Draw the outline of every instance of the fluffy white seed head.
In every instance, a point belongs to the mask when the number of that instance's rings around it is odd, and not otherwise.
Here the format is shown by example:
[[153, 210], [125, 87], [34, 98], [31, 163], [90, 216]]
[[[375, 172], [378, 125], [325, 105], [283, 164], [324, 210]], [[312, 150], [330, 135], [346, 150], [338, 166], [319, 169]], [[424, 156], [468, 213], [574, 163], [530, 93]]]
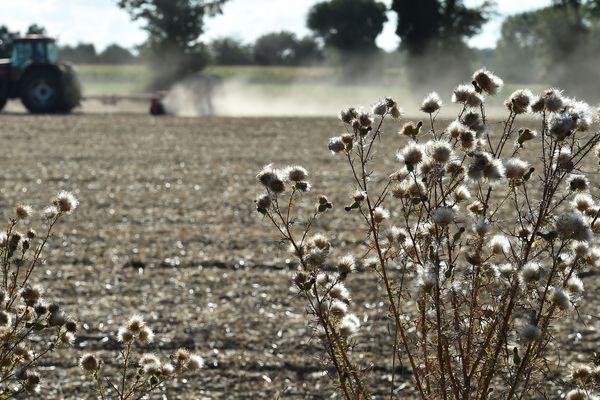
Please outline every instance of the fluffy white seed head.
[[495, 95], [501, 89], [504, 84], [503, 80], [491, 72], [484, 68], [474, 72], [473, 79], [480, 88], [484, 91], [491, 95]]
[[451, 160], [452, 154], [452, 146], [448, 142], [441, 140], [432, 141], [427, 144], [427, 152], [432, 160], [438, 163], [445, 163]]
[[373, 221], [378, 224], [389, 218], [390, 214], [387, 210], [381, 207], [377, 207], [373, 212]]
[[574, 275], [569, 278], [565, 285], [565, 289], [570, 293], [575, 294], [579, 294], [583, 293], [584, 289], [584, 285], [582, 280], [581, 280], [578, 276]]
[[506, 100], [505, 104], [509, 110], [516, 114], [520, 114], [525, 113], [528, 111], [533, 95], [530, 90], [517, 90]]
[[565, 240], [590, 241], [592, 238], [592, 232], [585, 222], [582, 216], [579, 213], [573, 212], [561, 215], [556, 221], [555, 226], [556, 231], [561, 239]]
[[536, 282], [540, 279], [540, 264], [536, 262], [530, 262], [525, 264], [522, 269], [520, 273], [520, 277], [524, 284], [528, 284]]
[[507, 237], [499, 234], [492, 237], [489, 243], [489, 246], [493, 254], [507, 254], [510, 250], [510, 243]]
[[463, 185], [457, 187], [454, 191], [454, 200], [459, 203], [465, 201], [469, 200], [471, 197], [471, 195], [467, 187]]
[[334, 154], [340, 153], [341, 152], [345, 150], [345, 145], [342, 140], [342, 138], [338, 136], [339, 137], [334, 137], [330, 138], [328, 145], [328, 149]]
[[290, 166], [286, 167], [285, 172], [285, 174], [288, 180], [295, 182], [305, 181], [308, 177], [308, 172], [304, 167], [296, 165], [297, 166]]
[[424, 155], [423, 148], [417, 144], [411, 143], [402, 149], [397, 155], [398, 160], [405, 163], [409, 170], [413, 168], [418, 164], [424, 159]]
[[563, 290], [559, 288], [552, 288], [550, 297], [552, 302], [559, 310], [563, 311], [567, 311], [571, 309], [572, 305], [570, 297], [568, 293]]
[[428, 113], [434, 113], [440, 109], [442, 105], [442, 102], [439, 96], [436, 92], [432, 92], [426, 96], [422, 103], [421, 107], [421, 111]]
[[443, 227], [451, 224], [454, 220], [454, 211], [449, 207], [438, 207], [434, 212], [432, 216], [432, 220], [435, 224]]
[[564, 103], [562, 91], [558, 89], [550, 89], [545, 91], [542, 97], [543, 97], [546, 110], [550, 112], [559, 112], [564, 107]]
[[77, 207], [79, 203], [78, 199], [71, 192], [67, 191], [61, 191], [57, 196], [54, 202], [55, 206], [62, 212], [67, 213], [72, 213]]
[[509, 179], [521, 179], [529, 169], [529, 164], [525, 161], [515, 158], [507, 159], [504, 164], [506, 177]]
[[338, 260], [336, 264], [336, 267], [339, 273], [345, 275], [349, 274], [355, 270], [355, 260], [353, 256], [351, 255], [345, 255]]
[[573, 199], [570, 204], [575, 208], [581, 212], [585, 212], [586, 211], [593, 208], [595, 205], [593, 198], [588, 194], [586, 193], [578, 193]]
[[541, 337], [542, 333], [540, 328], [534, 325], [530, 324], [526, 324], [522, 329], [521, 332], [521, 338], [526, 342], [532, 342], [537, 340]]
[[572, 175], [567, 179], [566, 183], [567, 183], [568, 190], [573, 191], [579, 192], [587, 190], [589, 187], [589, 180], [583, 175]]
[[568, 400], [589, 400], [590, 398], [585, 390], [579, 389], [573, 389], [567, 393], [565, 399]]
[[585, 242], [580, 242], [576, 241], [571, 244], [571, 248], [576, 258], [585, 258], [589, 255], [590, 251], [589, 243]]
[[346, 314], [342, 319], [339, 326], [339, 334], [346, 338], [350, 337], [356, 333], [360, 327], [360, 323], [358, 318], [353, 314]]

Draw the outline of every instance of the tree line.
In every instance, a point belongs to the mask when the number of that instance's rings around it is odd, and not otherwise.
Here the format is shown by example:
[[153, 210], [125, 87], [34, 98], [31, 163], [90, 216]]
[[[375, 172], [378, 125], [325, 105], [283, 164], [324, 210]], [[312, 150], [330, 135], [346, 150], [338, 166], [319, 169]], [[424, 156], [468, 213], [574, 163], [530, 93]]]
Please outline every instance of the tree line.
[[[157, 75], [156, 86], [165, 86], [176, 79], [203, 68], [211, 63], [221, 65], [279, 65], [290, 66], [326, 63], [360, 71], [374, 68], [382, 53], [375, 42], [392, 12], [398, 17], [395, 31], [399, 39], [398, 58], [416, 86], [432, 77], [444, 76], [450, 82], [464, 76], [477, 65], [484, 63], [513, 81], [561, 83], [567, 80], [585, 88], [587, 79], [593, 79], [600, 74], [595, 67], [600, 48], [600, 0], [555, 0], [547, 7], [510, 16], [503, 21], [500, 41], [489, 44], [490, 49], [482, 52], [468, 47], [468, 40], [479, 33], [484, 25], [495, 15], [495, 2], [486, 0], [476, 6], [467, 5], [464, 0], [392, 0], [389, 7], [379, 0], [324, 0], [311, 7], [305, 23], [312, 33], [302, 38], [290, 32], [275, 32], [264, 35], [251, 44], [232, 38], [221, 38], [208, 42], [203, 40], [206, 19], [222, 12], [227, 0], [116, 0], [118, 6], [127, 11], [133, 20], [142, 21], [149, 38], [133, 52], [113, 44], [99, 54], [91, 44], [61, 47], [62, 58], [77, 63], [128, 63], [142, 61], [150, 63]], [[0, 56], [3, 45], [13, 33], [4, 26], [0, 26]], [[44, 28], [34, 24], [26, 33], [45, 32]]]

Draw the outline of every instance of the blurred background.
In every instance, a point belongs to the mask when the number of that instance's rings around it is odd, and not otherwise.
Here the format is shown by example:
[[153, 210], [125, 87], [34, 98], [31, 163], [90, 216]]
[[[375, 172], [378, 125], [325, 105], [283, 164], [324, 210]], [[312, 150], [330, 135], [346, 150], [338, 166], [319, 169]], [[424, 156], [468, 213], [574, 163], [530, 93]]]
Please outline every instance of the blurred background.
[[[9, 57], [12, 37], [41, 33], [57, 39], [59, 59], [75, 65], [85, 98], [107, 106], [119, 100], [136, 100], [136, 96], [168, 90], [166, 103], [170, 112], [182, 115], [301, 115], [330, 114], [346, 104], [350, 92], [355, 101], [370, 102], [384, 93], [406, 99], [407, 103], [433, 89], [448, 90], [457, 82], [468, 81], [470, 72], [485, 64], [507, 80], [508, 90], [524, 84], [533, 89], [554, 85], [594, 102], [599, 99], [597, 83], [600, 73], [597, 61], [600, 48], [600, 0], [502, 0], [496, 1], [462, 0], [330, 0], [175, 0], [85, 0], [0, 0], [0, 58]], [[101, 109], [87, 102], [89, 110]], [[121, 110], [131, 110], [121, 103]]]

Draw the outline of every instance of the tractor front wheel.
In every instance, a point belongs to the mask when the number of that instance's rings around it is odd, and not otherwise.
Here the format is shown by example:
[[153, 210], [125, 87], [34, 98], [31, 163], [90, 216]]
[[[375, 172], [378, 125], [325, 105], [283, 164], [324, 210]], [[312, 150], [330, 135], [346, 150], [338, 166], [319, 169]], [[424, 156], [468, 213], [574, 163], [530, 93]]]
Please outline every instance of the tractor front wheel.
[[61, 91], [61, 85], [60, 78], [54, 70], [38, 69], [28, 72], [21, 82], [20, 95], [22, 101], [25, 107], [32, 113], [53, 113], [59, 111], [62, 96]]

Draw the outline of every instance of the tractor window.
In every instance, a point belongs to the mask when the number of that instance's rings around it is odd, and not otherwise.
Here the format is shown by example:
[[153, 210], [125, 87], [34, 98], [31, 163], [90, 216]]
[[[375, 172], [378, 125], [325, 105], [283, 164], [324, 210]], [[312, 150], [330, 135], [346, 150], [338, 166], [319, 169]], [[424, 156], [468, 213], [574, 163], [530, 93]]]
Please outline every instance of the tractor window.
[[12, 60], [13, 66], [17, 68], [23, 68], [32, 63], [49, 63], [56, 64], [58, 60], [56, 47], [55, 43], [39, 41], [40, 42], [33, 42], [15, 43], [13, 47]]
[[48, 61], [49, 63], [56, 64], [58, 61], [58, 55], [57, 48], [55, 43], [50, 42], [46, 44], [46, 49]]
[[29, 63], [32, 58], [32, 48], [29, 44], [23, 43], [15, 43], [13, 46], [13, 50], [11, 62], [13, 67], [18, 68], [23, 68]]

